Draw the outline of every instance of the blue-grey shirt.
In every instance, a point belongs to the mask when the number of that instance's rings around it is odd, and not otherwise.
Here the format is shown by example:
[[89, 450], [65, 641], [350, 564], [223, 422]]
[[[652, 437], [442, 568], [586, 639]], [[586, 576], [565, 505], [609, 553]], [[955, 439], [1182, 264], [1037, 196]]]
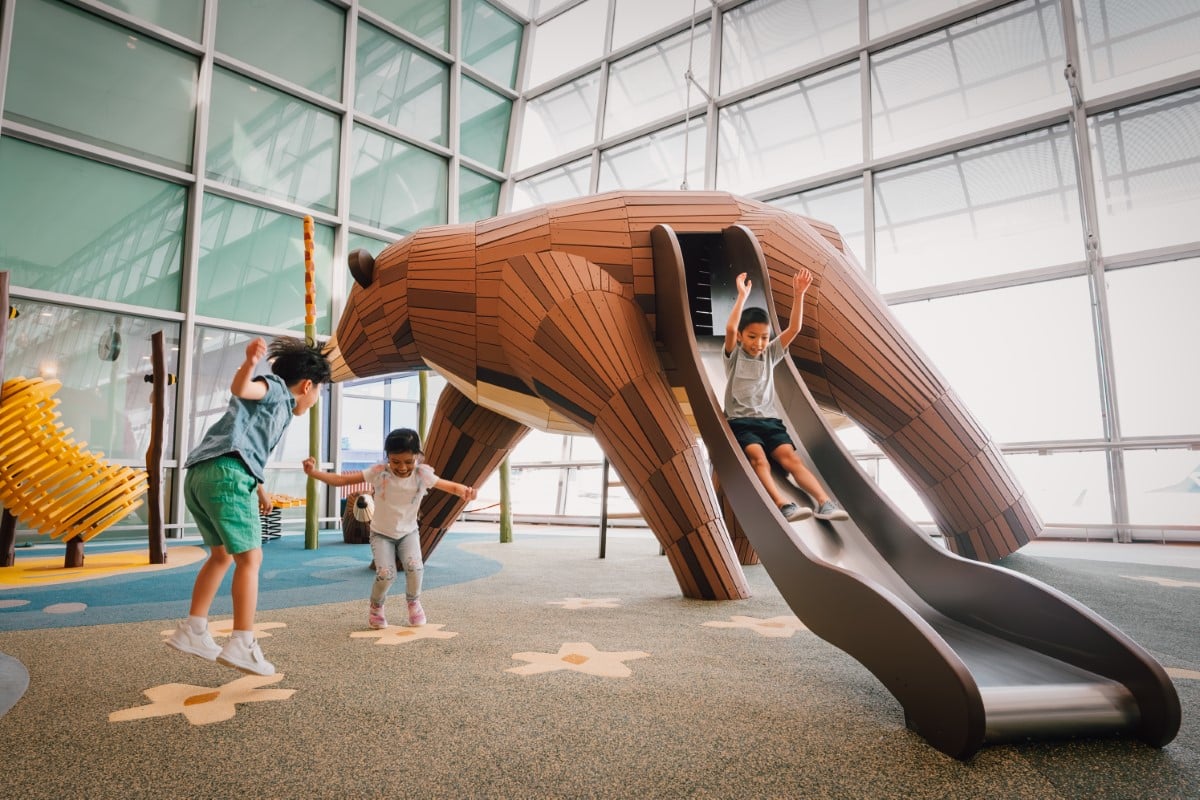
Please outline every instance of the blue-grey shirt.
[[200, 443], [190, 454], [184, 468], [228, 454], [237, 455], [260, 484], [265, 482], [265, 467], [269, 454], [279, 442], [293, 415], [296, 399], [282, 379], [272, 373], [254, 379], [266, 381], [268, 393], [260, 400], [248, 400], [232, 395], [226, 413], [208, 430]]

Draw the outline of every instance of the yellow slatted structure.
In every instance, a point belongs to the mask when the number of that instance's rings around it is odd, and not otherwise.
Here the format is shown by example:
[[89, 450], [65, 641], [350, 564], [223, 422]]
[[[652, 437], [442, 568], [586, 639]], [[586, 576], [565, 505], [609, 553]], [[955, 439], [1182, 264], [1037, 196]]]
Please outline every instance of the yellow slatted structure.
[[61, 386], [60, 382], [37, 379], [14, 378], [4, 383], [0, 403], [0, 504], [34, 530], [53, 538], [90, 540], [140, 506], [148, 485], [145, 471], [107, 464], [101, 454], [88, 451], [85, 444], [68, 438], [71, 431], [59, 422], [58, 401], [53, 396]]

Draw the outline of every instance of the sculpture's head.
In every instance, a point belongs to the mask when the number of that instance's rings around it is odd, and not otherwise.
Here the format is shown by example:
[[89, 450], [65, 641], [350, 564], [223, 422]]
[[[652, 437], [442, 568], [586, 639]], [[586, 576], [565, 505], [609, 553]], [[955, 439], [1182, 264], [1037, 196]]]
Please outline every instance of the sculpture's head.
[[347, 259], [354, 282], [331, 344], [338, 350], [329, 357], [333, 366], [333, 380], [338, 381], [359, 377], [368, 377], [425, 367], [413, 338], [407, 300], [408, 257], [411, 236], [387, 246], [376, 259], [363, 249], [352, 251]]

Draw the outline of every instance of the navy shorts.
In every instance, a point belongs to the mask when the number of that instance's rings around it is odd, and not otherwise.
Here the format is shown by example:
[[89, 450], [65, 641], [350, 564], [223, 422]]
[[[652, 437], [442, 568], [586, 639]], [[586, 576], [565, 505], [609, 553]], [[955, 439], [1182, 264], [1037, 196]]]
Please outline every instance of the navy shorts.
[[762, 446], [766, 454], [770, 454], [783, 445], [791, 445], [794, 449], [794, 444], [781, 420], [776, 418], [757, 418], [748, 417], [729, 419], [729, 425], [740, 447], [744, 450], [748, 445], [757, 444]]

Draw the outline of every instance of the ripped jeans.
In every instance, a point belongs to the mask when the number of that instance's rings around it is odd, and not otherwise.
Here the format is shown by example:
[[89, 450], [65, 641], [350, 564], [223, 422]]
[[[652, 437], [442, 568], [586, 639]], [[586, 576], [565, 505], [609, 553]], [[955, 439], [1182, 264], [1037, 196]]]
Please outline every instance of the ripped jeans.
[[376, 577], [372, 587], [370, 598], [372, 605], [383, 605], [388, 592], [395, 580], [398, 568], [403, 569], [406, 579], [406, 599], [410, 602], [418, 599], [420, 594], [423, 569], [419, 533], [415, 531], [394, 539], [372, 531], [370, 535], [370, 545], [376, 568]]

